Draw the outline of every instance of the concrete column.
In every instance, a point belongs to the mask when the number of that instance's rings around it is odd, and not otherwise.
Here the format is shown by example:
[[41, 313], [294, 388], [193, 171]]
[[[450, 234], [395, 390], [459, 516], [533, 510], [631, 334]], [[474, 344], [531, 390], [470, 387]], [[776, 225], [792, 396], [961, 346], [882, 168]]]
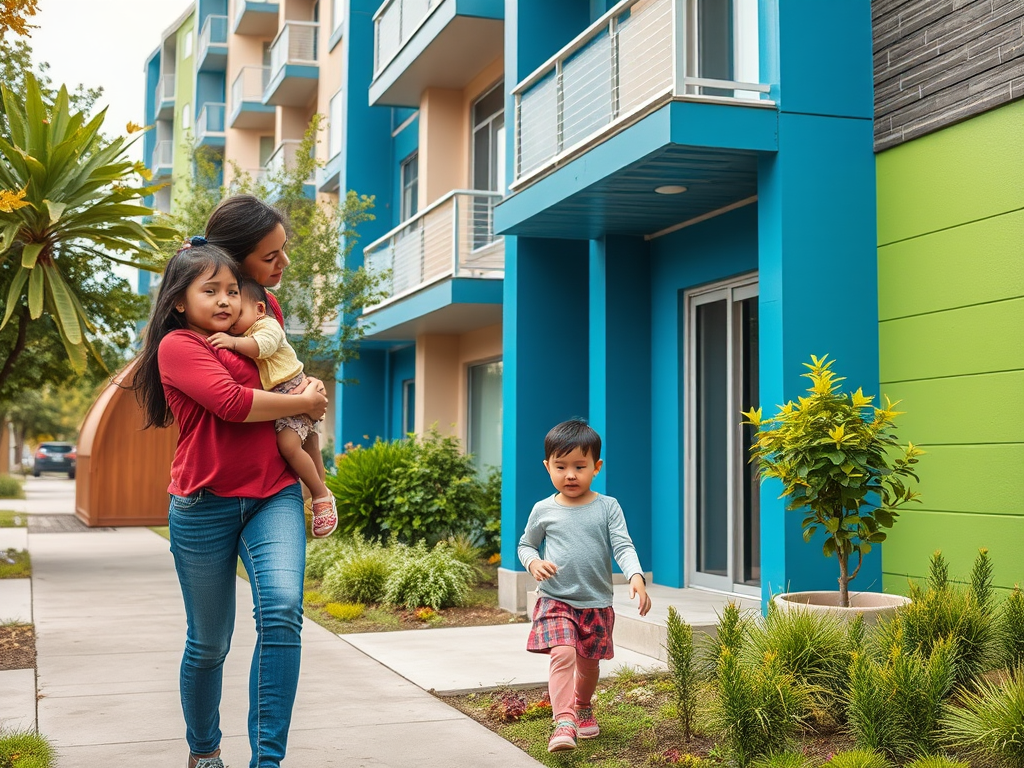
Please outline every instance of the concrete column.
[[417, 433], [422, 434], [435, 425], [442, 435], [458, 435], [457, 426], [459, 422], [458, 397], [461, 375], [461, 366], [459, 360], [459, 337], [447, 335], [423, 335], [416, 339], [416, 385], [415, 426]]

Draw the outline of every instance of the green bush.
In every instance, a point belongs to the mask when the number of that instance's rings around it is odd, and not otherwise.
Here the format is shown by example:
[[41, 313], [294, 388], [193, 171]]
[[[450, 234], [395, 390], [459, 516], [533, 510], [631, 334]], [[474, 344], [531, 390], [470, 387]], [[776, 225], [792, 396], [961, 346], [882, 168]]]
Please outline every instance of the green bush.
[[328, 570], [339, 560], [350, 546], [348, 539], [340, 534], [326, 538], [308, 540], [306, 548], [306, 565], [305, 572], [307, 577], [319, 580], [323, 578]]
[[446, 544], [442, 542], [430, 550], [422, 540], [395, 559], [385, 587], [385, 602], [410, 608], [425, 606], [438, 610], [447, 607], [464, 604], [474, 577], [473, 569], [455, 558]]
[[380, 538], [383, 529], [381, 524], [390, 509], [392, 489], [395, 477], [400, 468], [412, 462], [416, 449], [414, 444], [408, 440], [388, 441], [377, 440], [369, 449], [358, 446], [351, 447], [341, 456], [333, 473], [327, 475], [325, 483], [336, 499], [339, 522], [339, 532], [346, 534], [360, 533], [371, 538]]
[[0, 729], [0, 768], [53, 768], [56, 764], [57, 752], [46, 738], [36, 732]]
[[1005, 682], [999, 684], [989, 681], [981, 681], [975, 690], [963, 692], [958, 706], [949, 708], [941, 720], [943, 739], [949, 746], [967, 749], [1000, 765], [1016, 768], [1024, 768], [1024, 670], [1018, 668], [1011, 671]]
[[668, 666], [675, 694], [677, 711], [681, 722], [684, 740], [691, 739], [697, 704], [697, 691], [698, 681], [694, 655], [693, 631], [691, 626], [681, 618], [674, 606], [669, 606], [667, 624], [667, 643], [666, 647]]
[[882, 752], [897, 760], [904, 760], [932, 750], [943, 700], [954, 684], [954, 643], [948, 639], [939, 640], [932, 647], [930, 656], [926, 657], [919, 651], [907, 652], [897, 633], [892, 644], [878, 660], [863, 652], [856, 652], [851, 666], [847, 710], [849, 726], [859, 746]]
[[10, 475], [4, 474], [0, 474], [0, 498], [13, 499], [23, 499], [25, 496], [22, 484], [18, 479]]
[[815, 764], [803, 754], [796, 752], [781, 752], [758, 760], [753, 763], [753, 768], [815, 768]]
[[332, 602], [324, 605], [324, 611], [333, 617], [341, 621], [352, 621], [361, 617], [365, 610], [365, 605], [358, 603], [342, 603]]
[[998, 639], [1000, 660], [1003, 666], [1009, 668], [1018, 668], [1024, 666], [1024, 593], [1016, 586], [1002, 605], [999, 616], [997, 635]]
[[501, 467], [488, 467], [487, 476], [480, 485], [480, 497], [479, 504], [481, 532], [480, 530], [481, 544], [485, 554], [491, 555], [500, 553], [501, 524], [502, 474]]
[[340, 556], [325, 574], [321, 585], [322, 591], [334, 599], [362, 603], [379, 603], [385, 600], [386, 583], [397, 560], [402, 558], [399, 546], [385, 547], [377, 541], [368, 542], [360, 538], [355, 538], [345, 547], [340, 548]]
[[930, 755], [928, 756], [923, 756], [907, 764], [904, 768], [971, 768], [970, 764], [965, 761], [960, 761], [940, 755]]
[[721, 646], [718, 671], [718, 697], [710, 717], [710, 723], [713, 729], [722, 735], [728, 750], [740, 768], [745, 768], [753, 761], [784, 750], [804, 722], [810, 702], [806, 689], [783, 669], [777, 657], [770, 654], [751, 667], [743, 663], [729, 648]]
[[825, 768], [890, 768], [890, 763], [883, 755], [871, 750], [850, 750], [835, 753], [829, 761], [825, 764]]
[[740, 654], [749, 621], [744, 617], [737, 604], [731, 601], [726, 604], [718, 618], [715, 638], [707, 642], [702, 652], [702, 672], [705, 677], [714, 677], [718, 674], [722, 653], [726, 650], [730, 651], [734, 656]]

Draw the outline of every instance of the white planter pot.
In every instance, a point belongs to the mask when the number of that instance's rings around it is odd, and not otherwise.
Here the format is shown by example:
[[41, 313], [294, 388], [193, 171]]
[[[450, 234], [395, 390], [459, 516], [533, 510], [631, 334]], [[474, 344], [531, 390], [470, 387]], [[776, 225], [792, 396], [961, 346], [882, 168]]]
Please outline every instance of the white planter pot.
[[774, 596], [771, 601], [782, 611], [794, 611], [801, 610], [813, 612], [827, 612], [851, 620], [857, 615], [862, 615], [866, 624], [875, 624], [881, 619], [895, 614], [897, 608], [910, 602], [910, 598], [900, 595], [869, 592], [850, 593], [850, 607], [840, 607], [839, 602], [839, 591], [807, 591], [784, 593]]

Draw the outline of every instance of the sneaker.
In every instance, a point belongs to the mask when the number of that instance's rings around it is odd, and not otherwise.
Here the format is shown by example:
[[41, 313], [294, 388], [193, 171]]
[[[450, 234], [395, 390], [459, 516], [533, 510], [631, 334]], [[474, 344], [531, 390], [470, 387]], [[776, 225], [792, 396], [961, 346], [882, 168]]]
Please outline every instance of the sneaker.
[[549, 740], [548, 751], [553, 752], [571, 750], [575, 749], [577, 745], [577, 727], [573, 722], [563, 720], [556, 723], [554, 731]]
[[313, 518], [312, 523], [312, 535], [316, 538], [323, 538], [332, 534], [338, 526], [338, 520], [335, 496], [325, 498], [312, 501]]
[[187, 764], [189, 768], [226, 768], [219, 754], [219, 749], [216, 756], [199, 758], [190, 754]]
[[578, 707], [576, 710], [578, 725], [578, 735], [580, 739], [591, 739], [597, 737], [601, 731], [593, 714], [592, 707]]

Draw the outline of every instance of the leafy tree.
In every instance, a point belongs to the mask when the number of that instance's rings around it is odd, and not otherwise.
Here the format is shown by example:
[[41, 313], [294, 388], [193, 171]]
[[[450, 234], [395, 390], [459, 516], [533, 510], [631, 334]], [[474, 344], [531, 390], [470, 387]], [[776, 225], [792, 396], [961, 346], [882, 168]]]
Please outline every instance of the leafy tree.
[[38, 8], [38, 0], [1, 0], [0, 5], [0, 40], [4, 37], [7, 31], [11, 31], [15, 34], [23, 36], [28, 35], [28, 30], [33, 27], [28, 22], [28, 18], [36, 15]]
[[164, 252], [169, 256], [183, 238], [203, 232], [210, 213], [224, 197], [245, 192], [270, 201], [287, 215], [290, 225], [288, 252], [291, 263], [276, 294], [288, 321], [289, 340], [311, 376], [334, 377], [338, 364], [358, 356], [357, 346], [366, 330], [355, 321], [360, 310], [382, 299], [380, 278], [361, 268], [353, 269], [347, 267], [349, 256], [358, 241], [357, 226], [372, 219], [373, 198], [350, 190], [339, 204], [309, 199], [304, 188], [319, 165], [313, 154], [322, 117], [315, 114], [296, 153], [295, 163], [261, 181], [233, 166], [234, 179], [229, 187], [216, 184], [219, 170], [211, 154], [201, 148], [192, 153], [194, 173], [176, 192], [170, 224], [178, 231], [178, 238]]

